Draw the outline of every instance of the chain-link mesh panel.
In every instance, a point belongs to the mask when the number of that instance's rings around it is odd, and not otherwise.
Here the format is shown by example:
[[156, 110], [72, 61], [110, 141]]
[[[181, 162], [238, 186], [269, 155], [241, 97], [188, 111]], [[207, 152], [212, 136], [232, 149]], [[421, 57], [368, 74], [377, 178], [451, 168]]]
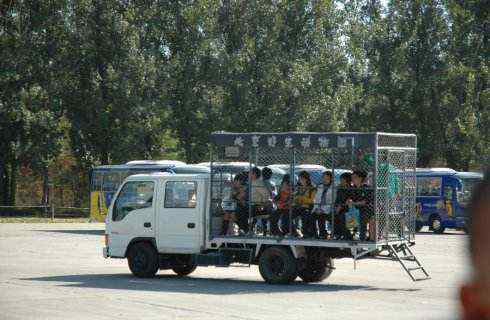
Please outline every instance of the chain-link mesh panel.
[[[267, 134], [250, 137], [231, 136], [233, 139], [214, 146], [211, 160], [212, 236], [220, 235], [235, 236], [269, 236], [284, 235], [331, 239], [384, 241], [412, 239], [415, 231], [415, 189], [416, 139], [414, 135], [380, 134], [327, 134], [314, 145], [309, 144], [311, 140], [303, 134], [299, 137], [294, 133], [288, 135], [282, 143], [280, 135]], [[323, 172], [330, 172], [331, 182], [328, 177], [323, 180]], [[307, 177], [308, 183], [298, 177]], [[253, 144], [260, 141], [267, 141], [267, 145], [263, 143]], [[285, 175], [290, 181], [283, 182]], [[246, 143], [252, 141], [252, 145]]]
[[227, 214], [238, 210], [238, 204], [233, 199], [233, 181], [236, 176], [243, 172], [249, 172], [253, 165], [250, 161], [253, 149], [244, 147], [242, 148], [232, 147], [214, 146], [211, 152], [211, 160], [210, 164], [211, 174], [211, 225], [210, 232], [212, 237], [217, 235], [224, 234], [223, 225], [224, 219], [227, 219]]
[[375, 177], [374, 163], [375, 159], [375, 153], [374, 144], [370, 145], [359, 145], [355, 139], [348, 139], [346, 143], [339, 143], [338, 146], [334, 151], [334, 170], [337, 181], [335, 185], [335, 207], [334, 222], [333, 226], [334, 230], [333, 234], [338, 238], [349, 240], [351, 239], [364, 241], [368, 240], [375, 241], [375, 221], [374, 217], [375, 209], [374, 183]]
[[378, 154], [378, 172], [377, 189], [378, 211], [378, 236], [380, 240], [388, 240], [397, 239], [403, 236], [403, 200], [404, 186], [403, 182], [404, 164], [404, 151], [393, 152], [389, 150], [380, 150]]
[[416, 164], [417, 160], [416, 149], [411, 150], [405, 150], [405, 160], [406, 166], [404, 179], [405, 187], [404, 186], [405, 194], [405, 216], [407, 219], [407, 224], [409, 240], [414, 240], [416, 229], [416, 188], [417, 190], [416, 181]]
[[[385, 146], [378, 148], [377, 180], [376, 189], [376, 211], [377, 233], [378, 241], [403, 240], [412, 240], [415, 232], [415, 207], [416, 185], [415, 171], [416, 161], [416, 148], [407, 147], [407, 141], [414, 141], [412, 136], [407, 137], [398, 135], [380, 135], [384, 140]], [[392, 143], [393, 147], [386, 147], [387, 142]]]

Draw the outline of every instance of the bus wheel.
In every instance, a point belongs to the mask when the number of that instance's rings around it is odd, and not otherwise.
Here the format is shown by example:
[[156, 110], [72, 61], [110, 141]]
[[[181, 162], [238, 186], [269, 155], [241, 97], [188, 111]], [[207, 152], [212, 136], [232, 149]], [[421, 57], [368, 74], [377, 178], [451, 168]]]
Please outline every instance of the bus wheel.
[[197, 265], [195, 259], [190, 255], [186, 255], [181, 257], [177, 256], [176, 255], [175, 260], [172, 265], [172, 269], [177, 275], [182, 276], [186, 276], [192, 273], [197, 267]]
[[333, 270], [334, 266], [333, 259], [327, 256], [321, 251], [317, 251], [308, 255], [305, 268], [298, 273], [299, 277], [305, 282], [320, 282], [324, 280], [329, 277]]
[[287, 248], [277, 247], [268, 247], [262, 254], [259, 260], [259, 270], [261, 275], [266, 282], [270, 284], [288, 284], [294, 281], [298, 274], [297, 271], [297, 263], [295, 258]]
[[146, 242], [139, 242], [132, 245], [129, 249], [127, 257], [129, 268], [133, 274], [137, 277], [146, 278], [154, 277], [158, 270], [158, 255], [154, 247], [150, 244]]
[[415, 230], [416, 232], [420, 232], [424, 225], [423, 224], [423, 223], [416, 222]]
[[443, 227], [442, 222], [439, 216], [433, 216], [431, 220], [431, 229], [434, 233], [439, 234], [445, 233], [444, 232], [445, 228]]

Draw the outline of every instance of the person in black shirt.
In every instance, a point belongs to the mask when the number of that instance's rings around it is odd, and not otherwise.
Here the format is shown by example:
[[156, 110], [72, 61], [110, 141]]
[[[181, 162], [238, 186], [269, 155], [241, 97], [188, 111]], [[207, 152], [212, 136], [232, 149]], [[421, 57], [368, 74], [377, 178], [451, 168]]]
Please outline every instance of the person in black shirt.
[[373, 207], [373, 194], [372, 190], [365, 182], [367, 176], [366, 172], [359, 170], [353, 170], [352, 179], [353, 186], [346, 204], [349, 206], [355, 206], [360, 212], [360, 224], [359, 237], [362, 242], [366, 240], [367, 228], [369, 224], [369, 241], [374, 241], [374, 223], [373, 218], [374, 214]]
[[340, 177], [340, 185], [337, 191], [335, 201], [335, 206], [334, 229], [334, 239], [352, 240], [352, 235], [346, 227], [345, 220], [345, 213], [349, 209], [346, 203], [350, 196], [351, 184], [351, 174], [345, 171]]

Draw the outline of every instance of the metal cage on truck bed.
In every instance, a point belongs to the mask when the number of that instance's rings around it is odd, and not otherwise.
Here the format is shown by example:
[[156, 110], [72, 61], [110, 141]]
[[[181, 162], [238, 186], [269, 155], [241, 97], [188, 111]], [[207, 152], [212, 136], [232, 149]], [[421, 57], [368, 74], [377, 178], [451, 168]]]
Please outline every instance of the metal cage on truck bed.
[[[371, 133], [328, 133], [306, 132], [264, 133], [242, 133], [216, 132], [211, 135], [211, 188], [210, 215], [207, 239], [214, 247], [232, 243], [256, 245], [297, 245], [345, 249], [350, 250], [354, 259], [376, 252], [388, 251], [388, 256], [399, 261], [412, 278], [411, 270], [420, 269], [427, 274], [408, 247], [414, 244], [414, 235], [416, 231], [416, 177], [417, 139], [415, 134]], [[321, 183], [323, 171], [330, 171], [333, 178], [329, 211], [326, 215], [326, 231], [322, 234], [319, 221], [314, 221], [314, 233], [306, 235], [299, 232], [293, 232], [307, 223], [305, 216], [295, 213], [295, 198], [298, 193], [298, 175], [304, 175], [303, 171], [307, 171], [313, 185]], [[335, 229], [345, 225], [346, 221], [339, 220], [337, 207], [343, 205], [339, 199], [342, 195], [349, 194], [351, 186], [340, 186], [341, 173], [363, 172], [366, 177], [362, 187], [365, 198], [354, 228], [348, 230], [351, 238], [337, 238]], [[251, 181], [254, 167], [261, 169], [270, 168], [276, 176], [270, 179], [276, 186], [276, 194], [280, 192], [281, 173], [290, 175], [290, 199], [287, 209], [288, 213], [280, 218], [272, 219], [277, 210], [273, 193], [269, 200], [254, 196], [263, 185]], [[233, 185], [234, 180], [242, 183], [245, 190], [244, 198], [238, 205]], [[279, 223], [282, 233], [278, 235], [271, 232], [273, 223]], [[408, 268], [402, 260], [416, 261], [416, 268]], [[313, 202], [308, 210], [320, 204]], [[230, 222], [223, 228], [226, 216]], [[241, 174], [241, 179], [236, 178]]]
[[[222, 218], [228, 209], [227, 205], [231, 202], [231, 211], [236, 210], [233, 203], [232, 190], [233, 178], [243, 170], [248, 179], [253, 168], [280, 168], [291, 177], [290, 189], [293, 196], [297, 191], [297, 176], [302, 171], [308, 172], [313, 184], [321, 182], [322, 171], [331, 171], [333, 178], [333, 182], [330, 202], [332, 209], [327, 220], [330, 234], [334, 234], [336, 225], [334, 222], [335, 202], [340, 190], [339, 177], [341, 173], [361, 170], [367, 175], [364, 186], [370, 198], [364, 211], [370, 211], [375, 234], [370, 236], [371, 243], [384, 244], [394, 241], [413, 241], [416, 221], [416, 136], [412, 134], [368, 133], [235, 133], [220, 132], [212, 134], [211, 175], [211, 206], [212, 218], [209, 239], [216, 237], [277, 237], [264, 230], [257, 232], [258, 226], [255, 216], [268, 216], [255, 213], [258, 205], [265, 204], [253, 202], [254, 185], [247, 186], [247, 197], [246, 202], [249, 226], [245, 232], [228, 234], [221, 232]], [[365, 242], [354, 234], [352, 241]], [[275, 184], [278, 189], [281, 180], [276, 178]], [[289, 209], [292, 217], [294, 204]], [[321, 241], [330, 241], [327, 237]], [[287, 221], [292, 224], [293, 218]]]

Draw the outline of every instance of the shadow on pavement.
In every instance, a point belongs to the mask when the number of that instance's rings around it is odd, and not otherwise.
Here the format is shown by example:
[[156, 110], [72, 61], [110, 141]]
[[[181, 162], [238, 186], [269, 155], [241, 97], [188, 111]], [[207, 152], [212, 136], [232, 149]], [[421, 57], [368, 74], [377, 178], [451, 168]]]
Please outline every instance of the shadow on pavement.
[[46, 230], [32, 230], [35, 232], [42, 232], [61, 233], [71, 234], [86, 235], [94, 235], [99, 236], [104, 235], [105, 230], [90, 230], [76, 229], [72, 230], [66, 229], [60, 229], [52, 230], [54, 229], [48, 230], [50, 229]]
[[358, 285], [343, 285], [323, 283], [312, 284], [308, 284], [298, 281], [290, 285], [269, 285], [262, 281], [242, 280], [234, 278], [219, 278], [179, 277], [175, 275], [158, 275], [154, 278], [148, 279], [144, 279], [136, 278], [132, 275], [112, 274], [90, 274], [88, 275], [73, 275], [55, 276], [32, 278], [25, 278], [20, 280], [34, 281], [67, 282], [62, 286], [71, 287], [128, 290], [171, 292], [222, 295], [225, 294], [243, 294], [266, 293], [303, 292], [329, 292], [362, 290], [371, 291], [384, 291], [409, 292], [421, 290], [415, 289], [379, 288], [370, 286]]

